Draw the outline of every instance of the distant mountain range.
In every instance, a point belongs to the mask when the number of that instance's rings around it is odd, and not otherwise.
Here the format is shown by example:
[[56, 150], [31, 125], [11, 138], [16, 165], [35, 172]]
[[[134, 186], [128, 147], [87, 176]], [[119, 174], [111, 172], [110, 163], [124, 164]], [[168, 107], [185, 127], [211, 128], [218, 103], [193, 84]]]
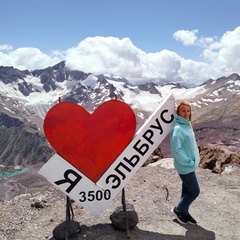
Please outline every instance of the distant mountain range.
[[192, 103], [193, 109], [193, 122], [198, 123], [213, 120], [218, 120], [228, 116], [235, 115], [240, 116], [240, 109], [239, 105], [240, 97], [240, 76], [236, 74], [214, 80], [209, 79], [202, 85], [191, 88], [183, 86], [176, 82], [166, 82], [162, 83], [155, 80], [147, 83], [135, 85], [123, 77], [107, 74], [97, 75], [69, 69], [65, 66], [65, 62], [60, 62], [59, 64], [45, 69], [30, 71], [21, 71], [12, 67], [6, 67], [0, 66], [0, 148], [0, 164], [6, 165], [29, 165], [40, 162], [46, 162], [54, 152], [46, 140], [43, 131], [43, 121], [48, 110], [58, 102], [59, 98], [63, 101], [70, 101], [81, 105], [90, 112], [94, 111], [100, 104], [117, 96], [119, 100], [126, 102], [134, 110], [137, 120], [138, 129], [157, 107], [165, 96], [172, 93], [177, 100], [186, 99]]

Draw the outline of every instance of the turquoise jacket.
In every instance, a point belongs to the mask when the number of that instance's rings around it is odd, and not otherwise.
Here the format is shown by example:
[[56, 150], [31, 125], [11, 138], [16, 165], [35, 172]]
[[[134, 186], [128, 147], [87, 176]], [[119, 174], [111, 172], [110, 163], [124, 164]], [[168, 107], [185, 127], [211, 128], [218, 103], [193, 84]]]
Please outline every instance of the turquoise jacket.
[[174, 160], [174, 165], [179, 174], [187, 174], [196, 170], [198, 167], [200, 160], [199, 152], [194, 133], [192, 127], [191, 122], [178, 115], [176, 115], [175, 121], [171, 130], [170, 133], [171, 150]]

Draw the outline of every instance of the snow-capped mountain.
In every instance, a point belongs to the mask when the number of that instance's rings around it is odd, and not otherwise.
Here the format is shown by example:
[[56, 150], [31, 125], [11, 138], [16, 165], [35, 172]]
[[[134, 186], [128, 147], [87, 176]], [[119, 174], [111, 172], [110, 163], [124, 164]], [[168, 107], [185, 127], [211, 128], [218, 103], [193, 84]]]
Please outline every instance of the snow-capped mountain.
[[[166, 83], [162, 85], [151, 82], [135, 85], [131, 84], [126, 78], [109, 74], [97, 75], [71, 70], [66, 67], [64, 62], [60, 62], [59, 64], [45, 69], [30, 71], [21, 71], [12, 67], [0, 67], [0, 108], [2, 127], [0, 138], [0, 163], [13, 162], [13, 158], [25, 163], [32, 162], [32, 158], [37, 159], [41, 155], [41, 151], [45, 153], [46, 157], [41, 159], [43, 162], [53, 152], [47, 143], [43, 143], [44, 135], [42, 129], [44, 119], [47, 112], [50, 108], [58, 102], [59, 98], [63, 101], [69, 101], [74, 102], [82, 106], [91, 112], [104, 102], [114, 98], [116, 96], [120, 100], [125, 102], [134, 110], [139, 128], [143, 123], [157, 107], [164, 97], [172, 93], [177, 100], [183, 99], [187, 99], [192, 103], [194, 111], [194, 121], [197, 122], [206, 120], [219, 119], [228, 115], [240, 115], [240, 110], [238, 106], [240, 95], [240, 77], [235, 74], [215, 80], [210, 79], [200, 86], [192, 88], [187, 88], [177, 83]], [[15, 132], [20, 133], [19, 126], [26, 132], [33, 134], [38, 134], [39, 141], [35, 141], [34, 154], [29, 144], [25, 146], [31, 154], [25, 153], [24, 158], [10, 151], [17, 143], [13, 141]], [[12, 121], [11, 127], [13, 131], [8, 131], [7, 122]], [[37, 146], [39, 144], [43, 147], [40, 151]], [[3, 135], [5, 136], [5, 141], [2, 141]], [[21, 122], [16, 125], [13, 122]], [[11, 142], [12, 145], [6, 144]], [[5, 150], [9, 147], [9, 151]], [[17, 151], [21, 151], [19, 147]], [[39, 153], [35, 156], [35, 152]]]

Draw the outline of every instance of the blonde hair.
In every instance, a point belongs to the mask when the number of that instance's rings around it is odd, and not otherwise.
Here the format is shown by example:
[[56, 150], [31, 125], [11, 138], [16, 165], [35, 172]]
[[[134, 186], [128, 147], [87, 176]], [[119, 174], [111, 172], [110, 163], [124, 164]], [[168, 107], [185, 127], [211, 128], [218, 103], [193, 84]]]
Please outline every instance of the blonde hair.
[[190, 114], [189, 119], [191, 122], [192, 115], [191, 106], [189, 102], [185, 100], [182, 100], [184, 101], [180, 101], [177, 105], [176, 112], [179, 116], [179, 112], [180, 106], [184, 105], [189, 106], [190, 110]]

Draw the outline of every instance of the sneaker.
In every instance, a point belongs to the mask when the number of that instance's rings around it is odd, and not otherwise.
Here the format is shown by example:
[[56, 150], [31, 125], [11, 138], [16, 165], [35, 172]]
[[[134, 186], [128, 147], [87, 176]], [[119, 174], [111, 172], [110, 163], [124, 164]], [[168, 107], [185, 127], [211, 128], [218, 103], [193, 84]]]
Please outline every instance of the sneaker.
[[188, 213], [187, 215], [186, 213], [186, 216], [188, 223], [193, 225], [197, 225], [197, 221]]
[[178, 222], [182, 224], [187, 224], [188, 223], [187, 216], [186, 215], [182, 213], [177, 211], [176, 208], [176, 207], [172, 209], [171, 210], [171, 211], [175, 216]]

